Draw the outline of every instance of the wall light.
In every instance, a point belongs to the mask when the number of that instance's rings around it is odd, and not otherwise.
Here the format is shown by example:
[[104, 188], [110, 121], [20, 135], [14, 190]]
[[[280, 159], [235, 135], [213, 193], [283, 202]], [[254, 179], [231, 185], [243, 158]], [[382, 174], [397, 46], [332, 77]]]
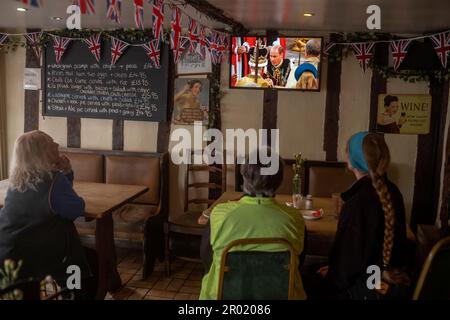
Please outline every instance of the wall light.
[[25, 8], [20, 7], [16, 9], [18, 10], [17, 11], [21, 12], [25, 12], [29, 10]]

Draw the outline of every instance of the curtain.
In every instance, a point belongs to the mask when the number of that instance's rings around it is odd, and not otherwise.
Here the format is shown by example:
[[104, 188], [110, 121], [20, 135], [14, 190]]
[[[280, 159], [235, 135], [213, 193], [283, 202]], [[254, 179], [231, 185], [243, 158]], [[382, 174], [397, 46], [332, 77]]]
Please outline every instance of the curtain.
[[7, 170], [7, 154], [6, 133], [6, 105], [5, 78], [5, 74], [4, 53], [0, 53], [0, 180], [6, 179], [8, 175]]

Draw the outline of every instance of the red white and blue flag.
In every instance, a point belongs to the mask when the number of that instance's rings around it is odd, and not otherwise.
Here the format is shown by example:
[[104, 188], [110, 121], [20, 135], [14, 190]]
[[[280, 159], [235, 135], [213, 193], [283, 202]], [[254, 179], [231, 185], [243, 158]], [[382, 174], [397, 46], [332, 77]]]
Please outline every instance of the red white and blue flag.
[[21, 2], [26, 5], [29, 5], [35, 7], [42, 7], [43, 5], [43, 0], [16, 0], [20, 2]]
[[374, 42], [370, 42], [366, 43], [353, 43], [351, 44], [355, 56], [363, 70], [365, 73], [367, 66], [368, 68], [371, 58], [372, 60], [373, 55], [372, 51], [374, 46]]
[[444, 68], [448, 67], [447, 66], [449, 53], [450, 53], [450, 31], [446, 31], [448, 32], [443, 32], [439, 34], [430, 36], [431, 39], [433, 43], [433, 46]]
[[111, 20], [117, 22], [115, 23], [120, 23], [121, 15], [121, 0], [107, 0], [107, 18]]
[[153, 36], [155, 39], [159, 39], [159, 41], [163, 41], [163, 34], [164, 12], [164, 5], [163, 0], [153, 0], [152, 18], [153, 24], [152, 23], [153, 32]]
[[189, 27], [188, 25], [189, 33], [189, 38], [190, 42], [189, 51], [190, 54], [194, 54], [197, 48], [199, 40], [198, 31], [198, 25], [196, 20], [189, 17]]
[[111, 38], [111, 65], [115, 65], [116, 63], [122, 55], [128, 46], [129, 44], [122, 41], [116, 38], [112, 37]]
[[41, 57], [41, 49], [39, 45], [40, 40], [42, 35], [42, 32], [36, 32], [34, 33], [28, 33], [24, 35], [27, 40], [29, 44], [32, 48], [35, 54], [38, 61], [40, 61]]
[[135, 20], [136, 28], [144, 30], [144, 14], [143, 1], [145, 0], [134, 0], [134, 7], [135, 11], [134, 16]]
[[206, 36], [206, 28], [202, 25], [200, 25], [199, 28], [199, 41], [200, 49], [199, 53], [202, 59], [205, 59], [206, 55], [206, 48], [208, 45], [207, 39]]
[[219, 34], [218, 38], [217, 49], [217, 53], [218, 61], [216, 62], [220, 63], [222, 60], [222, 56], [224, 55], [226, 47], [226, 35], [224, 34]]
[[210, 52], [211, 56], [211, 60], [213, 64], [217, 64], [218, 62], [218, 53], [217, 48], [218, 50], [217, 40], [218, 42], [217, 32], [216, 32], [212, 30], [211, 33], [211, 35], [209, 39], [206, 39], [208, 48]]
[[70, 38], [61, 37], [57, 36], [53, 36], [54, 46], [53, 45], [55, 56], [56, 62], [59, 64], [71, 40]]
[[142, 45], [147, 54], [147, 55], [155, 67], [155, 68], [159, 69], [160, 67], [160, 43], [158, 39], [154, 39], [147, 44]]
[[175, 6], [171, 6], [172, 11], [171, 30], [171, 46], [172, 50], [176, 50], [180, 44], [180, 38], [182, 29], [181, 26], [181, 12], [179, 8]]
[[189, 39], [188, 37], [180, 37], [180, 42], [178, 48], [174, 49], [173, 52], [174, 59], [174, 63], [177, 64], [184, 52]]
[[94, 15], [95, 13], [95, 0], [73, 0], [71, 4], [76, 5], [80, 7], [80, 10], [82, 14]]
[[394, 65], [394, 70], [397, 71], [397, 70], [403, 61], [406, 56], [409, 47], [412, 41], [407, 39], [405, 40], [392, 41], [390, 44]]
[[100, 34], [95, 34], [86, 39], [84, 39], [84, 42], [88, 45], [89, 49], [94, 56], [97, 62], [99, 63], [101, 56], [101, 38]]
[[7, 34], [1, 33], [0, 34], [0, 50], [1, 48], [6, 40], [7, 40], [8, 36]]
[[326, 56], [328, 56], [328, 55], [330, 51], [336, 44], [337, 43], [331, 42], [329, 43], [327, 43], [324, 48], [323, 50], [323, 54]]

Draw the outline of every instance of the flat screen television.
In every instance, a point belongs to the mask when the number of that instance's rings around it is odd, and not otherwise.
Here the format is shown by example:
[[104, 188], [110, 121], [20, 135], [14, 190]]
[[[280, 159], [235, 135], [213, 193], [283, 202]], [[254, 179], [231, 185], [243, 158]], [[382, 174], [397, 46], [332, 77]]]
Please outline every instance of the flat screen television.
[[320, 91], [323, 37], [286, 37], [270, 38], [263, 36], [231, 36], [230, 57], [230, 88], [251, 89], [262, 89], [271, 88], [283, 90]]

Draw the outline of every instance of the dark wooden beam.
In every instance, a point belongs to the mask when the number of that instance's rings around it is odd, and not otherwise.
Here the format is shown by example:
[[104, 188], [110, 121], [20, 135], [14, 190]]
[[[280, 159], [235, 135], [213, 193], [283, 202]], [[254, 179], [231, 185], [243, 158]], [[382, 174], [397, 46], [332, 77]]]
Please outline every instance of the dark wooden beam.
[[[25, 90], [24, 109], [24, 132], [26, 132], [39, 129], [39, 90]], [[26, 52], [26, 59], [25, 68], [40, 68], [40, 62], [31, 47], [27, 47]], [[38, 32], [41, 30], [31, 29], [27, 29], [27, 32]]]
[[67, 147], [70, 148], [80, 148], [81, 146], [81, 118], [77, 117], [68, 117], [67, 120]]
[[[338, 138], [339, 134], [339, 114], [340, 102], [341, 80], [342, 60], [341, 62], [342, 54], [338, 59], [328, 62], [327, 81], [326, 85], [327, 89], [326, 94], [325, 119], [324, 126], [324, 136], [323, 149], [326, 153], [326, 161], [337, 161]], [[342, 40], [342, 36], [335, 34], [331, 34], [330, 39], [331, 42], [339, 42]]]
[[[369, 131], [374, 132], [376, 131], [377, 124], [378, 104], [378, 94], [385, 94], [387, 90], [387, 79], [383, 77], [377, 73], [373, 72], [372, 74], [371, 83], [370, 108]], [[377, 43], [375, 46], [374, 58], [374, 62], [378, 65], [388, 65], [389, 59], [389, 43]]]
[[[449, 213], [450, 207], [450, 134], [447, 132], [447, 138], [444, 156], [445, 161], [444, 164], [444, 175], [441, 195], [442, 199], [441, 209], [440, 216], [441, 228], [442, 234], [446, 234], [449, 230], [450, 212]], [[448, 101], [448, 89], [446, 95]], [[446, 87], [448, 88], [449, 85], [447, 81]]]
[[112, 141], [112, 149], [115, 150], [123, 150], [124, 146], [124, 120], [113, 120]]
[[158, 123], [157, 144], [157, 152], [161, 153], [168, 152], [170, 136], [171, 122], [173, 110], [174, 85], [175, 77], [175, 67], [173, 60], [173, 53], [166, 44], [163, 50], [167, 50], [168, 54], [168, 60], [169, 66], [168, 73], [169, 71], [168, 84], [168, 88], [167, 92], [168, 96], [167, 121]]
[[213, 19], [229, 26], [232, 28], [234, 33], [246, 34], [248, 31], [242, 24], [229, 17], [224, 14], [223, 10], [216, 7], [211, 4], [205, 0], [185, 0], [185, 3], [191, 6], [200, 12]]
[[423, 224], [434, 225], [436, 220], [440, 189], [440, 182], [445, 131], [445, 123], [447, 112], [449, 84], [448, 81], [440, 82], [430, 79], [430, 93], [432, 97], [430, 131], [428, 135], [419, 135], [418, 142], [416, 164], [415, 181], [413, 203], [411, 217], [411, 229], [416, 230], [418, 224]]

